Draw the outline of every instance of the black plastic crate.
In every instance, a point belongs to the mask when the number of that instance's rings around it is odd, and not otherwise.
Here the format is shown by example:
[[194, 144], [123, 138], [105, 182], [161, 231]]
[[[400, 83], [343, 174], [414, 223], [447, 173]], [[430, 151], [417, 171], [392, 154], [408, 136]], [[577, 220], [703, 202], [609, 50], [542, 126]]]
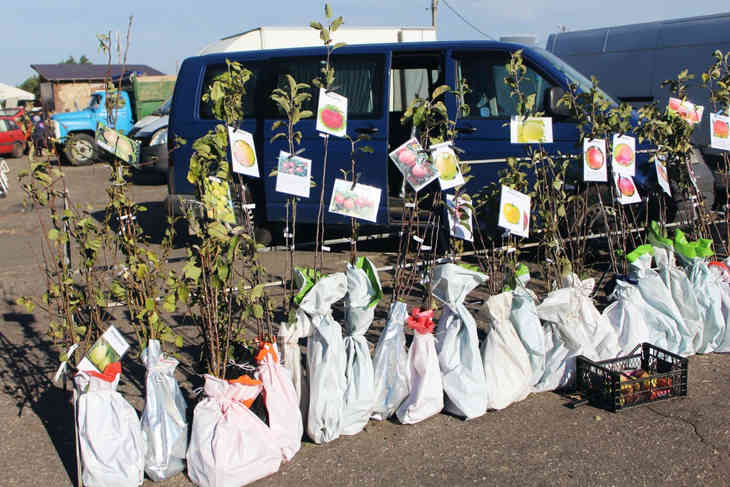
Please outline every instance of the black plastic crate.
[[[592, 405], [614, 412], [624, 409], [688, 394], [688, 360], [682, 357], [648, 343], [642, 343], [635, 348], [630, 355], [609, 360], [595, 362], [582, 355], [576, 358], [577, 392]], [[637, 369], [643, 369], [649, 375], [638, 378], [627, 373]]]

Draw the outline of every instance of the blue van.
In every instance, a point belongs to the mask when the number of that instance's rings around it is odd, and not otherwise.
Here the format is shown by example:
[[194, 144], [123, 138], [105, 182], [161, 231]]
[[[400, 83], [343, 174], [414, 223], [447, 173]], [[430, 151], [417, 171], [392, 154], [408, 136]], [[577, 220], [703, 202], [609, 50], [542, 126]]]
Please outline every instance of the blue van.
[[[516, 103], [504, 81], [507, 64], [513, 52], [521, 48], [528, 70], [523, 89], [536, 93], [536, 108], [553, 117], [554, 143], [550, 145], [550, 151], [579, 154], [577, 127], [564, 107], [558, 107], [557, 102], [571, 82], [583, 90], [590, 90], [591, 82], [560, 59], [542, 49], [501, 42], [461, 41], [346, 46], [335, 51], [332, 59], [336, 72], [337, 91], [348, 98], [348, 134], [368, 134], [373, 152], [359, 155], [357, 162], [361, 183], [384, 188], [377, 220], [378, 224], [391, 225], [397, 223], [396, 201], [403, 181], [401, 175], [388, 158], [388, 153], [408, 139], [412, 129], [401, 126], [400, 119], [409, 102], [417, 94], [426, 98], [438, 85], [458, 86], [462, 78], [466, 79], [472, 91], [464, 100], [471, 108], [470, 116], [458, 120], [456, 145], [464, 151], [460, 158], [471, 166], [470, 191], [478, 191], [491, 182], [496, 182], [508, 156], [525, 156], [525, 145], [510, 144], [509, 120], [516, 112]], [[273, 89], [286, 84], [285, 75], [290, 72], [299, 82], [309, 82], [318, 75], [325, 56], [325, 48], [298, 48], [217, 54], [188, 58], [182, 64], [173, 96], [168, 142], [170, 150], [168, 182], [169, 188], [168, 204], [175, 208], [181, 200], [193, 198], [193, 187], [186, 179], [193, 142], [220, 122], [214, 119], [209, 106], [200, 99], [213, 78], [226, 68], [225, 59], [239, 62], [253, 72], [244, 102], [244, 119], [241, 128], [254, 134], [261, 178], [247, 180], [248, 188], [256, 203], [257, 226], [284, 220], [287, 195], [275, 192], [275, 178], [266, 176], [276, 167], [279, 151], [286, 149], [283, 138], [271, 143], [273, 122], [284, 118], [269, 97]], [[316, 119], [301, 120], [303, 156], [313, 160], [312, 176], [317, 185], [309, 199], [301, 200], [298, 206], [298, 222], [315, 222], [321, 185], [323, 149], [322, 139], [315, 130]], [[327, 168], [325, 201], [329, 203], [333, 180], [350, 168], [350, 143], [345, 139], [330, 137]], [[647, 184], [653, 169], [646, 154], [639, 154], [636, 180], [640, 187]], [[457, 110], [454, 96], [447, 96], [445, 102], [452, 118]], [[348, 218], [327, 213], [327, 223], [346, 223]], [[312, 90], [311, 108], [316, 112], [318, 90]], [[174, 148], [177, 136], [188, 141], [183, 147]]]

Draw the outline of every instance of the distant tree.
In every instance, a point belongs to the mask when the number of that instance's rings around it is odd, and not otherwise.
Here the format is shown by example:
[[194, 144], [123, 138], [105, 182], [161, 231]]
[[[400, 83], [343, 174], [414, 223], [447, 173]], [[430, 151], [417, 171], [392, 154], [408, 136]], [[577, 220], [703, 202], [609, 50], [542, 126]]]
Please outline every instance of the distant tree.
[[35, 94], [36, 100], [40, 100], [40, 79], [39, 75], [35, 75], [26, 79], [24, 82], [17, 86], [19, 88], [26, 91]]
[[82, 55], [77, 62], [74, 57], [70, 56], [66, 59], [58, 63], [59, 64], [88, 64], [91, 62], [87, 56], [86, 55]]

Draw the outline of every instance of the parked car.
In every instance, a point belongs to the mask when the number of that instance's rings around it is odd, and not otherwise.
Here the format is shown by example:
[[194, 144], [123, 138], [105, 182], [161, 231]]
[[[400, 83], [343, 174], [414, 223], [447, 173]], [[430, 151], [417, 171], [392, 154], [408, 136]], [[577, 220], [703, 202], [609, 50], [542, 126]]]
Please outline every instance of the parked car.
[[26, 147], [26, 137], [25, 133], [15, 121], [12, 117], [6, 116], [0, 116], [0, 154], [11, 154], [11, 157], [18, 158], [22, 157]]
[[166, 176], [168, 171], [168, 159], [167, 136], [170, 109], [172, 102], [172, 96], [165, 103], [149, 115], [143, 118], [136, 123], [129, 132], [128, 136], [140, 141], [141, 145], [140, 163], [138, 170], [141, 172], [154, 172]]
[[[516, 112], [516, 104], [503, 80], [511, 54], [521, 48], [527, 69], [524, 87], [529, 87], [536, 97], [536, 108], [553, 117], [554, 143], [547, 146], [550, 151], [578, 155], [579, 132], [570, 112], [556, 104], [570, 84], [576, 84], [580, 90], [590, 90], [591, 82], [563, 61], [541, 49], [503, 42], [461, 41], [347, 46], [337, 50], [332, 59], [336, 72], [337, 91], [348, 98], [347, 132], [353, 136], [368, 134], [372, 153], [359, 154], [360, 183], [384, 188], [376, 220], [380, 224], [396, 224], [399, 217], [397, 205], [402, 177], [387, 155], [410, 137], [411, 128], [402, 126], [400, 119], [415, 93], [425, 98], [439, 85], [459, 86], [461, 80], [466, 79], [473, 92], [463, 100], [471, 107], [471, 115], [459, 119], [457, 146], [464, 151], [461, 159], [472, 167], [468, 191], [477, 191], [498, 180], [500, 171], [506, 167], [506, 156], [525, 156], [525, 145], [510, 144], [509, 120]], [[285, 74], [291, 73], [297, 81], [308, 82], [319, 75], [326, 52], [322, 47], [217, 54], [188, 58], [182, 63], [173, 97], [167, 148], [172, 149], [178, 136], [187, 142], [169, 153], [168, 204], [177, 212], [182, 201], [194, 198], [194, 189], [187, 178], [193, 142], [220, 123], [213, 115], [209, 104], [201, 100], [204, 90], [215, 76], [226, 70], [226, 60], [237, 61], [254, 73], [246, 87], [241, 128], [253, 134], [261, 179], [245, 178], [245, 184], [255, 203], [257, 225], [262, 226], [285, 220], [287, 195], [275, 191], [275, 178], [266, 176], [276, 167], [279, 151], [286, 150], [286, 142], [280, 138], [272, 143], [272, 123], [285, 118], [268, 96], [275, 87], [286, 86]], [[312, 160], [312, 175], [317, 188], [321, 187], [323, 145], [312, 118], [301, 120], [297, 127], [302, 133], [303, 156]], [[324, 201], [330, 201], [333, 180], [350, 168], [350, 143], [345, 139], [330, 137]], [[640, 188], [649, 186], [655, 170], [648, 162], [648, 153], [637, 155], [636, 181]], [[320, 198], [311, 197], [298, 202], [297, 217], [299, 222], [315, 222]], [[314, 89], [304, 109], [317, 110], [318, 90]], [[348, 218], [326, 212], [325, 221], [344, 224]], [[456, 111], [456, 101], [452, 95], [444, 99], [452, 119]], [[576, 159], [574, 175], [581, 175]], [[647, 144], [637, 145], [637, 149], [647, 149]]]
[[30, 139], [32, 131], [32, 126], [29, 115], [26, 111], [24, 107], [15, 107], [13, 108], [6, 108], [0, 109], [0, 116], [9, 117], [16, 122], [18, 126], [25, 133], [26, 142]]

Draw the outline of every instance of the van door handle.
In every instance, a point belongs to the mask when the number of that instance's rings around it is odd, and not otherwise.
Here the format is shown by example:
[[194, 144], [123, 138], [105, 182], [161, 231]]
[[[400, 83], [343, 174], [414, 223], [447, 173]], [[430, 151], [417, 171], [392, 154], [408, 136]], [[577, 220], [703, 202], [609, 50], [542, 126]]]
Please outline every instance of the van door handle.
[[371, 135], [376, 133], [380, 130], [376, 127], [360, 127], [356, 129], [356, 132], [360, 134], [367, 134]]
[[457, 132], [463, 134], [471, 134], [476, 132], [478, 128], [471, 126], [464, 126], [460, 127], [457, 127]]

